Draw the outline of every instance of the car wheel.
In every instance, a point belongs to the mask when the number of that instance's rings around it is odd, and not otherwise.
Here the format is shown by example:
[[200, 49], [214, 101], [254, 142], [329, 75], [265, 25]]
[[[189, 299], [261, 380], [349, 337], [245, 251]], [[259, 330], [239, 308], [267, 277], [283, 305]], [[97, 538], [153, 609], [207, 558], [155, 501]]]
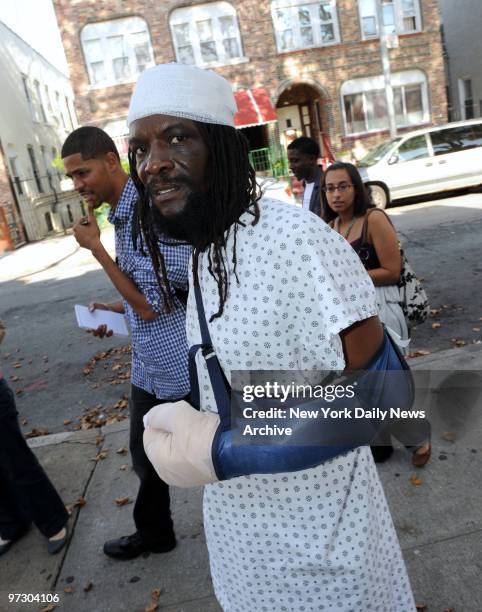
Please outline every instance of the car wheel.
[[373, 203], [377, 208], [384, 209], [387, 207], [389, 199], [388, 194], [385, 188], [378, 184], [369, 184], [370, 195]]

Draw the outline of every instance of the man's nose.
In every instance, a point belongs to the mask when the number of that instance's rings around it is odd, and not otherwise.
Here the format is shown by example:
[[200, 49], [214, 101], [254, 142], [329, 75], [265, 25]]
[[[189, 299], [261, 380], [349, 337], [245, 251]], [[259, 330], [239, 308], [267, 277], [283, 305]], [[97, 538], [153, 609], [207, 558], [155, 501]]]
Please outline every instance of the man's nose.
[[74, 189], [77, 191], [81, 191], [84, 186], [84, 182], [82, 178], [78, 177], [73, 177], [73, 181]]
[[145, 171], [149, 174], [153, 175], [173, 168], [173, 162], [169, 150], [160, 147], [155, 149], [152, 149], [146, 162]]

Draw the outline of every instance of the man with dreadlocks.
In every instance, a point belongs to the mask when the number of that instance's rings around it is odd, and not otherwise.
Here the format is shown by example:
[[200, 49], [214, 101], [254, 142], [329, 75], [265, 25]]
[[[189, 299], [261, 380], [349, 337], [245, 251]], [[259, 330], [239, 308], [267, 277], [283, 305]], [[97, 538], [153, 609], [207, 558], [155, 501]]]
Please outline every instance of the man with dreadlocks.
[[[151, 241], [146, 245], [150, 251], [162, 252], [164, 265], [161, 273], [170, 279], [170, 292], [162, 291], [158, 272], [154, 271], [141, 234], [135, 231], [137, 193], [131, 180], [121, 166], [119, 155], [114, 142], [103, 130], [91, 126], [78, 128], [67, 137], [61, 152], [66, 172], [88, 205], [89, 215], [74, 226], [74, 234], [80, 246], [88, 248], [106, 272], [122, 299], [111, 304], [93, 303], [91, 307], [125, 313], [130, 323], [132, 338], [131, 390], [130, 407], [130, 448], [134, 470], [141, 481], [133, 512], [136, 530], [134, 534], [107, 541], [104, 545], [104, 553], [116, 559], [132, 559], [147, 551], [162, 553], [172, 550], [176, 543], [171, 519], [169, 490], [168, 485], [159, 478], [145, 454], [142, 441], [143, 431], [143, 416], [156, 404], [185, 397], [189, 391], [185, 321], [185, 309], [188, 263], [192, 248], [185, 245], [167, 245], [163, 242]], [[110, 206], [109, 220], [115, 227], [116, 261], [112, 259], [100, 241], [100, 233], [93, 210], [106, 201]], [[93, 331], [99, 337], [110, 334], [104, 325]]]
[[[247, 142], [234, 127], [235, 101], [230, 85], [220, 75], [188, 65], [166, 64], [144, 70], [135, 87], [128, 114], [131, 174], [140, 196], [141, 224], [147, 240], [154, 243], [159, 232], [194, 245], [190, 283], [200, 288], [213, 347], [228, 382], [233, 370], [340, 370], [360, 367], [374, 356], [384, 337], [377, 315], [374, 287], [349, 244], [313, 214], [279, 202], [259, 199], [253, 169], [249, 166]], [[369, 447], [363, 446], [310, 469], [289, 473], [242, 476], [215, 483], [211, 455], [200, 456], [198, 442], [217, 420], [217, 409], [206, 367], [209, 362], [198, 354], [197, 365], [202, 414], [181, 402], [154, 407], [145, 418], [144, 444], [149, 457], [159, 473], [204, 475], [204, 522], [215, 594], [226, 612], [368, 610], [405, 612], [416, 609], [394, 528]], [[202, 344], [195, 297], [191, 289], [186, 313], [188, 342], [190, 346]], [[165, 287], [168, 282], [160, 266], [162, 255], [152, 249]]]

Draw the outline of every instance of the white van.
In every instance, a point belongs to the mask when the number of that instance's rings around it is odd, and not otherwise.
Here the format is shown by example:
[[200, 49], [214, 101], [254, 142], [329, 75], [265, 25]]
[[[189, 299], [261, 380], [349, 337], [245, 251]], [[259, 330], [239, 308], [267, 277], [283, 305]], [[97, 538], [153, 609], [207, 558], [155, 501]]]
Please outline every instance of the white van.
[[482, 185], [482, 119], [451, 123], [406, 133], [380, 145], [371, 151], [359, 161], [358, 165], [363, 181], [370, 188], [374, 204], [380, 208], [384, 208], [393, 200], [437, 192]]

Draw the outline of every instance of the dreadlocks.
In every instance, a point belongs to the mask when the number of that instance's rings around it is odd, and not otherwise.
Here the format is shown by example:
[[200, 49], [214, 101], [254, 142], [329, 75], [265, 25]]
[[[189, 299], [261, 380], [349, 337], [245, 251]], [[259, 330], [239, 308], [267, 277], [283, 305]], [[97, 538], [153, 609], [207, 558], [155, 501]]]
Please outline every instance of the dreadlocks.
[[[239, 131], [232, 127], [214, 124], [195, 122], [208, 149], [210, 166], [207, 178], [207, 200], [210, 206], [210, 222], [202, 239], [194, 245], [192, 265], [194, 284], [199, 286], [198, 269], [199, 255], [208, 248], [208, 271], [217, 283], [219, 299], [219, 310], [210, 317], [210, 321], [222, 315], [229, 290], [228, 257], [226, 246], [229, 235], [229, 228], [233, 226], [233, 242], [232, 263], [236, 279], [239, 283], [236, 271], [237, 264], [236, 245], [237, 230], [240, 216], [247, 211], [253, 215], [253, 226], [259, 219], [259, 210], [258, 201], [261, 196], [256, 181], [255, 172], [249, 162], [247, 140]], [[144, 237], [162, 293], [167, 310], [173, 309], [171, 293], [163, 256], [158, 247], [159, 239], [152, 218], [152, 212], [147, 192], [137, 173], [134, 152], [129, 151], [130, 174], [139, 194], [138, 210], [135, 233]]]

